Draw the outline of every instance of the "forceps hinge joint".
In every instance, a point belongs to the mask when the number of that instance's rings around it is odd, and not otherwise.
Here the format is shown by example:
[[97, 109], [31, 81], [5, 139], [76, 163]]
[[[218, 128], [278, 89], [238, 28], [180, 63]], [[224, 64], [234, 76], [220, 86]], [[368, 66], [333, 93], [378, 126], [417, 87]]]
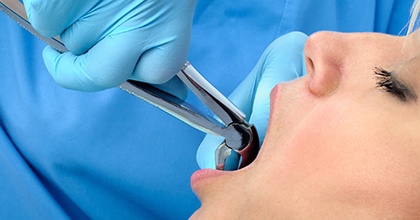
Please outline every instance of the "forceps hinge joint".
[[243, 130], [239, 133], [247, 135], [247, 137], [243, 137], [243, 141], [240, 146], [229, 146], [227, 138], [220, 144], [215, 153], [216, 161], [216, 169], [221, 170], [236, 170], [244, 167], [248, 165], [254, 161], [258, 154], [259, 150], [259, 137], [256, 129], [254, 125], [238, 124]]

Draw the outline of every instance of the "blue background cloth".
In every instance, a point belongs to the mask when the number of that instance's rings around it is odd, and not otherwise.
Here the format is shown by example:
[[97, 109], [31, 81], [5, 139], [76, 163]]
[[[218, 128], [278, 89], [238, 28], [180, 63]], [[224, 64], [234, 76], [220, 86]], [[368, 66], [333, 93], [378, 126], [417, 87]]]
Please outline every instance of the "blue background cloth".
[[[4, 15], [0, 14], [0, 178], [0, 219], [63, 219], [67, 218], [122, 219], [187, 219], [199, 206], [199, 202], [189, 187], [189, 177], [198, 167], [195, 160], [196, 150], [204, 135], [155, 108], [117, 88], [95, 93], [84, 93], [64, 89], [55, 84], [43, 65], [41, 53], [45, 44], [33, 37]], [[266, 47], [276, 38], [288, 32], [296, 30], [309, 34], [319, 30], [354, 31], [372, 31], [399, 34], [407, 22], [412, 0], [349, 0], [335, 1], [257, 0], [229, 1], [223, 0], [198, 0], [189, 59], [201, 73], [227, 96], [251, 70]], [[197, 103], [196, 99], [190, 98], [190, 102]]]

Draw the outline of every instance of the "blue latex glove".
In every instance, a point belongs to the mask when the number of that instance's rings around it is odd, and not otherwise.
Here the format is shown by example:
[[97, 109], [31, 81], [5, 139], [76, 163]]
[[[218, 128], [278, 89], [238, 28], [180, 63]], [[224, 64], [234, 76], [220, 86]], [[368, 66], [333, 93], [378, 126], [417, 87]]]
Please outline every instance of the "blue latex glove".
[[56, 82], [66, 88], [84, 91], [96, 91], [118, 86], [129, 78], [154, 84], [159, 84], [167, 82], [180, 70], [185, 62], [189, 48], [192, 22], [196, 0], [82, 0], [23, 0], [30, 21], [34, 27], [43, 35], [50, 37], [59, 35], [70, 52], [61, 54], [50, 47], [44, 48], [43, 57], [47, 68]]
[[[266, 49], [256, 66], [252, 71], [245, 79], [234, 91], [229, 97], [232, 102], [247, 115], [247, 120], [256, 126], [261, 142], [264, 139], [267, 128], [270, 108], [270, 93], [274, 86], [281, 82], [292, 80], [305, 74], [303, 55], [303, 48], [308, 36], [300, 32], [292, 32], [277, 39]], [[211, 135], [207, 135], [201, 143], [197, 153], [197, 162], [201, 168], [215, 168], [215, 150], [224, 139], [222, 137]]]

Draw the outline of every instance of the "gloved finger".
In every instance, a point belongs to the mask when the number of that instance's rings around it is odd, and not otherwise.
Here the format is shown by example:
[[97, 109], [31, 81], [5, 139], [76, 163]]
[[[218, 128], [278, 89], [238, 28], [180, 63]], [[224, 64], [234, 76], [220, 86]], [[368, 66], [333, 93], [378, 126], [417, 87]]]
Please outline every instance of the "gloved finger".
[[66, 88], [84, 91], [97, 91], [117, 86], [119, 85], [129, 78], [133, 70], [139, 56], [129, 49], [123, 46], [116, 45], [117, 41], [113, 42], [111, 36], [109, 39], [102, 41], [98, 44], [107, 44], [102, 46], [94, 47], [87, 53], [79, 56], [77, 56], [69, 52], [61, 54], [50, 47], [45, 47], [43, 54], [44, 61], [47, 68], [51, 75], [58, 84]]
[[27, 15], [29, 20], [34, 28], [41, 34], [47, 37], [54, 37], [59, 35], [68, 27], [72, 24], [96, 4], [100, 0], [74, 0], [70, 1], [60, 0], [51, 0], [47, 1], [43, 0], [23, 0]]
[[[186, 61], [188, 49], [190, 33], [182, 33], [174, 39], [154, 39], [147, 33], [143, 33], [141, 29], [111, 35], [105, 38], [93, 47], [85, 54], [78, 56], [76, 60], [68, 59], [55, 60], [55, 68], [47, 68], [56, 71], [51, 72], [54, 78], [61, 85], [68, 88], [85, 91], [92, 91], [104, 89], [116, 86], [123, 82], [129, 78], [135, 80], [155, 84], [161, 84], [166, 82], [172, 78], [182, 67]], [[148, 41], [154, 41], [153, 48], [147, 48]], [[141, 41], [143, 35], [147, 41]], [[61, 73], [59, 75], [54, 73]]]
[[[173, 95], [183, 100], [187, 98], [188, 94], [188, 90], [185, 84], [177, 77], [174, 77], [167, 82], [162, 84], [154, 85], [153, 86], [163, 91]], [[80, 86], [79, 88], [83, 88], [82, 92], [83, 91], [92, 91], [101, 90], [104, 88], [100, 86], [92, 90], [92, 84], [91, 80], [85, 78], [85, 75], [81, 74], [79, 78], [70, 76], [70, 77], [63, 76], [59, 76], [55, 75], [53, 77], [59, 84], [66, 88], [74, 88], [71, 86], [65, 87], [68, 83], [73, 85], [75, 79]], [[68, 59], [69, 61], [77, 59], [77, 57], [70, 53], [61, 54], [50, 46], [47, 46], [44, 50], [44, 58], [46, 61], [46, 63], [54, 63], [47, 60]], [[47, 66], [47, 68], [56, 68], [52, 64]], [[78, 72], [74, 72], [70, 74], [74, 74]], [[85, 79], [87, 82], [84, 82]]]
[[[292, 80], [304, 74], [303, 55], [303, 50], [304, 44], [307, 38], [305, 34], [298, 32], [293, 32], [279, 38], [272, 43], [265, 51], [255, 67], [247, 77], [234, 91], [229, 97], [232, 102], [248, 116], [247, 119], [250, 123], [255, 125], [259, 134], [261, 143], [263, 140], [267, 129], [270, 106], [270, 93], [273, 87], [280, 82]], [[212, 135], [206, 135], [197, 152], [197, 159], [198, 165], [202, 168], [215, 168], [215, 150], [224, 139], [220, 137]]]
[[[100, 1], [92, 8], [86, 8], [81, 15], [82, 10], [77, 12], [77, 14], [66, 12], [72, 16], [79, 16], [77, 20], [60, 33], [60, 37], [63, 42], [70, 51], [75, 54], [78, 55], [85, 53], [102, 39], [109, 35], [115, 35], [129, 32], [142, 25], [142, 22], [133, 18], [139, 16], [146, 11], [142, 7], [138, 7], [143, 0], [121, 1]], [[137, 41], [143, 41], [149, 37], [144, 34], [152, 32], [146, 28], [142, 28], [142, 35], [136, 37]], [[146, 18], [149, 15], [145, 15]]]
[[159, 84], [163, 83], [167, 81], [171, 78], [178, 72], [179, 72], [184, 65], [187, 59], [188, 48], [189, 42], [190, 33], [183, 33], [184, 36], [180, 36], [176, 39], [172, 40], [168, 39], [164, 39], [164, 41], [160, 41], [157, 45], [143, 53], [137, 65], [131, 78], [135, 80]]
[[[136, 64], [140, 56], [141, 50], [141, 45], [128, 35], [121, 34], [106, 37], [92, 48], [85, 54], [77, 56], [69, 52], [60, 54], [53, 49], [49, 47], [45, 49], [43, 54], [45, 65], [56, 82], [63, 87], [83, 91], [96, 91], [118, 86], [129, 78], [133, 72]], [[129, 42], [122, 44], [120, 42]], [[127, 41], [134, 41], [132, 43]]]

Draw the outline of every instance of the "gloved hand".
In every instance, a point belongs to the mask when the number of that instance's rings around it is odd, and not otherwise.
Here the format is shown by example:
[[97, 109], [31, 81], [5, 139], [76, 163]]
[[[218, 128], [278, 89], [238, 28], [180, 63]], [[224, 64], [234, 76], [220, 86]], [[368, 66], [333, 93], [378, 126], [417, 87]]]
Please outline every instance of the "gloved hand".
[[84, 91], [96, 91], [118, 86], [129, 78], [140, 81], [156, 84], [164, 83], [171, 79], [182, 67], [186, 60], [189, 47], [192, 22], [196, 0], [23, 0], [30, 21], [36, 30], [47, 37], [51, 37], [59, 35], [70, 52], [61, 54], [50, 47], [44, 48], [43, 57], [47, 68], [56, 82], [62, 86], [67, 88]]
[[[263, 141], [267, 129], [270, 107], [270, 93], [274, 86], [281, 82], [292, 80], [305, 74], [305, 68], [303, 56], [303, 48], [307, 38], [305, 34], [298, 32], [292, 32], [277, 39], [266, 49], [259, 61], [252, 71], [238, 87], [234, 91], [229, 97], [232, 102], [247, 115], [247, 120], [256, 126], [261, 142]], [[200, 145], [197, 154], [197, 162], [201, 168], [215, 168], [215, 151], [225, 138], [207, 134], [203, 141]]]

